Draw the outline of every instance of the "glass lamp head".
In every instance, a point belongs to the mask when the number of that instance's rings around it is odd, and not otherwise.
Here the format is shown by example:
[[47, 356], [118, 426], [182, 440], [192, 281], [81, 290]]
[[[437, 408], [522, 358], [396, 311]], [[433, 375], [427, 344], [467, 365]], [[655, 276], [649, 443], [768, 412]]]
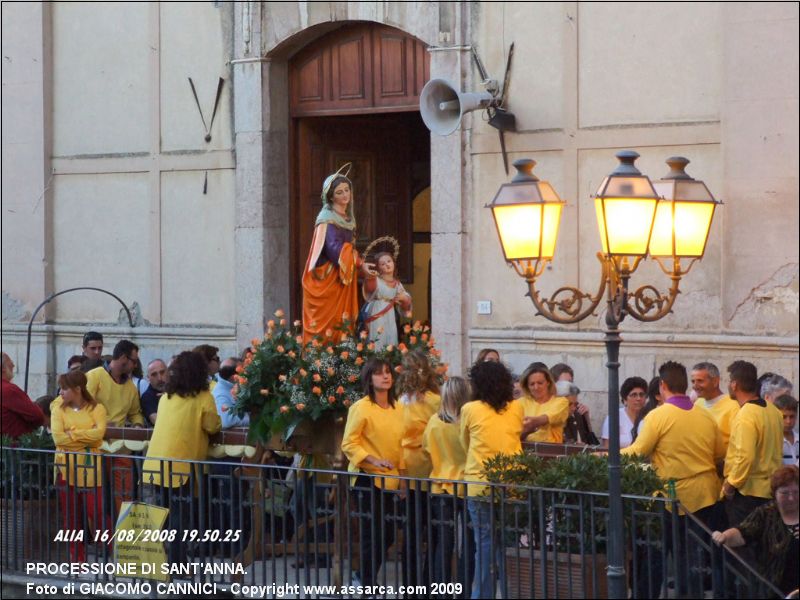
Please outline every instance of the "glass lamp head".
[[633, 164], [640, 155], [634, 151], [626, 150], [615, 154], [620, 162], [616, 169], [604, 179], [594, 196], [596, 212], [601, 240], [603, 254], [607, 256], [646, 256], [659, 197], [649, 178], [641, 173]]
[[513, 163], [518, 172], [511, 181], [501, 186], [490, 205], [498, 234], [506, 261], [511, 262], [523, 260], [553, 259], [562, 209], [564, 203], [549, 183], [538, 179], [532, 172], [536, 162], [530, 159], [519, 159]]
[[666, 161], [671, 170], [666, 176], [654, 183], [654, 187], [662, 197], [658, 204], [653, 231], [649, 246], [649, 252], [653, 257], [699, 258], [703, 256], [716, 207], [720, 203], [711, 193], [703, 182], [692, 178], [684, 170], [690, 161], [682, 157], [671, 157]]

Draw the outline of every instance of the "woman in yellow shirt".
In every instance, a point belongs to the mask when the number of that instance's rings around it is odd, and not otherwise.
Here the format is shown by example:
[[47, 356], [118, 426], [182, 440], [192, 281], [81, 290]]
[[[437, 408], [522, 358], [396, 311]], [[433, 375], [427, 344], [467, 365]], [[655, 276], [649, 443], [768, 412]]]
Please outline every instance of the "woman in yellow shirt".
[[221, 431], [221, 419], [217, 411], [215, 402], [209, 390], [206, 359], [199, 353], [186, 351], [179, 354], [169, 366], [165, 395], [159, 400], [158, 415], [144, 463], [142, 479], [146, 487], [145, 493], [150, 501], [170, 509], [166, 528], [176, 531], [176, 539], [169, 544], [169, 562], [185, 562], [185, 544], [181, 540], [185, 529], [199, 528], [199, 522], [192, 520], [197, 518], [198, 510], [193, 510], [195, 483], [201, 494], [205, 487], [198, 479], [201, 472], [197, 465], [187, 462], [173, 462], [170, 458], [185, 461], [206, 460], [208, 453], [209, 436]]
[[427, 561], [423, 561], [423, 554], [415, 550], [420, 547], [417, 541], [427, 539], [427, 483], [420, 480], [429, 478], [431, 470], [431, 464], [422, 447], [422, 437], [430, 418], [439, 410], [441, 403], [437, 376], [423, 351], [415, 350], [403, 356], [401, 373], [398, 379], [397, 387], [403, 409], [404, 432], [401, 442], [407, 475], [419, 479], [409, 481], [409, 491], [406, 503], [406, 513], [407, 521], [404, 541], [408, 556], [408, 571], [404, 574], [407, 585], [428, 585], [430, 570]]
[[[401, 441], [404, 432], [403, 407], [395, 398], [391, 365], [385, 360], [373, 358], [366, 363], [360, 374], [366, 396], [355, 403], [349, 409], [341, 448], [349, 461], [348, 471], [359, 474], [354, 478], [353, 489], [359, 526], [360, 559], [359, 576], [362, 586], [376, 585], [376, 576], [385, 558], [386, 551], [393, 544], [396, 521], [388, 517], [394, 516], [393, 491], [398, 490], [400, 483], [396, 476], [406, 474]], [[403, 569], [405, 573], [406, 553], [403, 551]]]
[[[433, 582], [457, 582], [462, 584], [462, 597], [468, 595], [471, 588], [474, 569], [474, 538], [468, 534], [468, 517], [464, 500], [465, 485], [452, 482], [463, 479], [466, 460], [466, 454], [460, 440], [459, 421], [462, 406], [469, 401], [470, 393], [469, 383], [461, 377], [451, 377], [442, 387], [441, 404], [438, 414], [433, 415], [428, 422], [422, 439], [423, 451], [431, 463], [430, 479], [452, 480], [448, 482], [431, 483], [432, 513], [436, 523], [432, 526], [433, 552]], [[458, 557], [456, 573], [451, 573], [451, 558], [455, 550]], [[461, 548], [455, 548], [459, 521], [462, 525]]]
[[[51, 428], [56, 451], [57, 481], [66, 530], [84, 530], [81, 522], [83, 514], [99, 528], [110, 530], [111, 524], [101, 507], [98, 491], [102, 483], [102, 470], [99, 449], [106, 431], [107, 415], [105, 407], [97, 402], [87, 390], [87, 380], [85, 374], [79, 371], [71, 371], [60, 376], [58, 382], [62, 394], [54, 401], [51, 416]], [[74, 562], [86, 562], [86, 542], [69, 542], [70, 559]]]
[[[474, 364], [470, 371], [473, 400], [462, 407], [460, 422], [461, 443], [466, 453], [464, 480], [486, 483], [483, 467], [485, 461], [499, 454], [515, 454], [520, 452], [524, 413], [521, 401], [513, 399], [513, 381], [510, 373], [502, 363], [488, 362]], [[494, 598], [495, 582], [491, 577], [490, 561], [494, 559], [499, 567], [500, 577], [504, 578], [504, 562], [501, 557], [502, 547], [491, 531], [491, 499], [485, 496], [490, 486], [470, 484], [468, 488], [468, 509], [473, 525], [476, 546], [475, 565], [475, 578], [472, 588], [472, 598]]]
[[555, 396], [556, 386], [550, 371], [544, 363], [534, 362], [529, 365], [520, 377], [520, 381], [523, 391], [523, 395], [520, 399], [524, 408], [525, 422], [523, 437], [525, 441], [532, 442], [537, 441], [542, 442], [563, 443], [563, 430], [569, 416], [569, 402], [567, 398]]

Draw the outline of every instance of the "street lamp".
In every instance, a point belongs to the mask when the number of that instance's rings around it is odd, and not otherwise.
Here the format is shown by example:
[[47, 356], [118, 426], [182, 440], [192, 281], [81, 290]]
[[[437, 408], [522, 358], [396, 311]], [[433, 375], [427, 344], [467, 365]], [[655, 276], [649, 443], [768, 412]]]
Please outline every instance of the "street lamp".
[[[554, 254], [563, 202], [549, 183], [540, 181], [532, 172], [535, 162], [529, 159], [514, 161], [518, 172], [510, 183], [503, 184], [490, 205], [506, 261], [528, 282], [530, 296], [539, 315], [560, 324], [574, 324], [593, 314], [606, 294], [605, 337], [608, 376], [609, 452], [609, 510], [608, 587], [611, 598], [627, 598], [624, 564], [624, 539], [619, 438], [619, 325], [627, 315], [644, 322], [656, 321], [670, 313], [679, 291], [680, 280], [703, 255], [715, 210], [718, 203], [702, 181], [692, 179], [684, 170], [689, 161], [681, 156], [667, 160], [671, 171], [654, 184], [633, 165], [639, 154], [628, 150], [617, 153], [619, 165], [602, 183], [594, 197], [602, 249], [597, 255], [602, 267], [598, 290], [593, 295], [572, 286], [563, 286], [549, 297], [543, 297], [536, 288], [536, 281]], [[649, 254], [672, 281], [665, 293], [648, 284], [629, 292], [629, 278]], [[691, 259], [687, 267], [680, 259]]]

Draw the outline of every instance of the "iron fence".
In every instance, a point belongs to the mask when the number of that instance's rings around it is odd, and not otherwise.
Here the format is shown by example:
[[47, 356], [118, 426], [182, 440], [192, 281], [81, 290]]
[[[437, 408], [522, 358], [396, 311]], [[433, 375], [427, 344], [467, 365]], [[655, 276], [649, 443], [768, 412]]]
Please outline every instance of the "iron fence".
[[[162, 461], [150, 469], [142, 456], [66, 453], [59, 472], [54, 451], [2, 448], [2, 571], [32, 580], [69, 580], [79, 586], [112, 586], [95, 592], [135, 585], [143, 597], [175, 591], [213, 596], [233, 595], [267, 597], [469, 597], [473, 587], [506, 598], [607, 598], [605, 549], [608, 541], [608, 495], [574, 490], [523, 489], [491, 484], [483, 496], [468, 496], [468, 482], [452, 482], [451, 493], [431, 493], [431, 481], [304, 468], [290, 457], [275, 456], [271, 464], [243, 464], [237, 459], [198, 462]], [[692, 516], [673, 518], [679, 504], [672, 499], [625, 496], [626, 568], [632, 598], [676, 597], [754, 598], [781, 597], [780, 592], [731, 551], [712, 544], [709, 530]], [[113, 553], [129, 542], [115, 525], [127, 501], [160, 506], [170, 509], [162, 531], [146, 534], [167, 552], [164, 581], [150, 581], [147, 574], [120, 570], [124, 561]]]

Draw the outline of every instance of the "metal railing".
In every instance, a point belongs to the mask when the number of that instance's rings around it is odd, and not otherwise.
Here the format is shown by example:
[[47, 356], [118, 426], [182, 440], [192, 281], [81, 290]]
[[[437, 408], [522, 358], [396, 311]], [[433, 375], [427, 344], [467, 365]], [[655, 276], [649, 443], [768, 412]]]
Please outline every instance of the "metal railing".
[[[607, 494], [571, 490], [523, 489], [491, 484], [485, 496], [466, 496], [468, 482], [453, 482], [453, 494], [431, 494], [428, 480], [382, 477], [292, 466], [290, 457], [275, 456], [274, 464], [242, 464], [238, 461], [160, 461], [155, 468], [145, 468], [144, 457], [67, 453], [67, 470], [58, 477], [54, 451], [2, 448], [2, 568], [4, 576], [17, 573], [29, 580], [70, 580], [78, 586], [93, 584], [138, 585], [142, 597], [165, 592], [164, 585], [193, 585], [197, 588], [171, 588], [207, 594], [227, 593], [273, 597], [355, 597], [364, 594], [380, 597], [469, 597], [473, 583], [505, 598], [607, 598], [605, 553], [609, 519]], [[691, 517], [672, 519], [679, 503], [659, 498], [623, 496], [628, 580], [632, 598], [684, 595], [753, 598], [780, 597], [780, 593], [734, 553], [712, 544], [709, 530]], [[113, 548], [128, 540], [112, 536], [122, 501], [132, 500], [170, 508], [164, 531], [169, 584], [121, 572]], [[58, 531], [83, 532], [83, 541], [56, 540]], [[63, 564], [85, 561], [87, 567], [64, 568]], [[670, 578], [676, 583], [675, 593], [665, 589]]]

